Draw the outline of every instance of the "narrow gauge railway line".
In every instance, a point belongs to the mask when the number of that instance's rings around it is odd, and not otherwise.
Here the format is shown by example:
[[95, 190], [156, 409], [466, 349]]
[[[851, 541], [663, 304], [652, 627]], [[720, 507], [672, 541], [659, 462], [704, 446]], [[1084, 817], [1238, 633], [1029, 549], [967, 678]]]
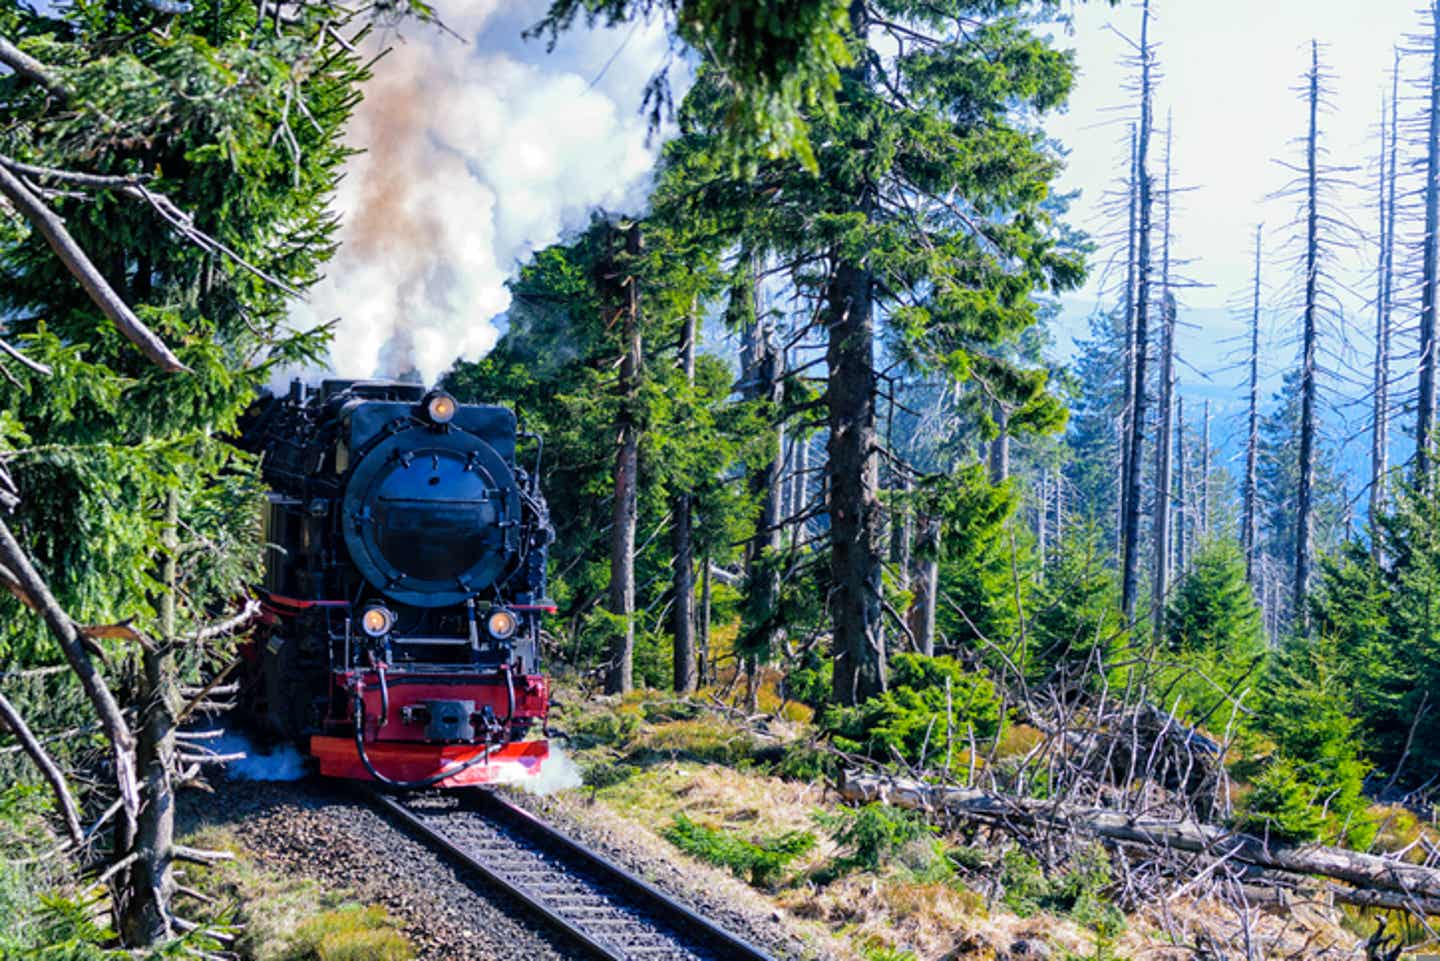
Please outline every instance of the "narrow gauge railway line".
[[364, 794], [378, 808], [451, 859], [518, 900], [544, 922], [581, 947], [589, 957], [614, 961], [774, 961], [769, 954], [713, 923], [669, 895], [489, 790], [392, 796], [367, 787]]

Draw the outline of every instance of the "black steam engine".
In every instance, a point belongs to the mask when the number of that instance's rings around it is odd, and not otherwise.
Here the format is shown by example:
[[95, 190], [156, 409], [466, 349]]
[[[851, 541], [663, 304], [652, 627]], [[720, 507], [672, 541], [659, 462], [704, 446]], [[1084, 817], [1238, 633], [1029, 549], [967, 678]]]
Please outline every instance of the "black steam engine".
[[[547, 753], [546, 741], [526, 736], [543, 731], [549, 703], [548, 681], [539, 668], [540, 614], [553, 608], [545, 593], [546, 552], [553, 535], [538, 481], [539, 440], [518, 434], [514, 414], [504, 407], [460, 404], [448, 394], [400, 382], [328, 380], [309, 390], [296, 381], [287, 395], [265, 398], [252, 410], [240, 445], [260, 454], [269, 494], [264, 602], [267, 626], [251, 649], [251, 712], [274, 735], [307, 743], [323, 775], [376, 780], [397, 786], [460, 785], [522, 778], [537, 773]], [[533, 440], [534, 460], [527, 471], [516, 450], [521, 440]]]

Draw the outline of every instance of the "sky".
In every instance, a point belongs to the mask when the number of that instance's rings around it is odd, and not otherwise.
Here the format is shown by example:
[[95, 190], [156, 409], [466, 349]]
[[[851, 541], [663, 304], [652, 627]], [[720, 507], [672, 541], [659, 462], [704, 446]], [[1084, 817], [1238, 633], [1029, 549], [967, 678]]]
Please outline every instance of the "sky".
[[[411, 367], [433, 380], [457, 353], [473, 360], [494, 345], [510, 299], [505, 284], [531, 252], [583, 226], [593, 209], [642, 209], [656, 144], [648, 141], [638, 102], [645, 81], [666, 59], [666, 37], [655, 23], [612, 30], [576, 28], [553, 53], [519, 35], [542, 14], [546, 0], [460, 0], [443, 6], [447, 22], [466, 42], [416, 25], [388, 38], [396, 49], [381, 62], [349, 137], [368, 151], [353, 161], [337, 202], [343, 218], [342, 246], [326, 280], [295, 313], [305, 326], [341, 316], [332, 360], [341, 375], [395, 374]], [[1155, 0], [1152, 31], [1162, 68], [1154, 106], [1161, 129], [1172, 116], [1178, 273], [1186, 277], [1178, 342], [1183, 394], [1214, 403], [1220, 444], [1242, 403], [1241, 359], [1255, 224], [1266, 223], [1263, 370], [1267, 394], [1293, 359], [1295, 269], [1289, 261], [1295, 201], [1270, 198], [1291, 176], [1276, 159], [1294, 159], [1305, 118], [1297, 91], [1313, 38], [1319, 40], [1332, 91], [1323, 126], [1331, 163], [1356, 166], [1355, 180], [1371, 178], [1375, 129], [1395, 46], [1423, 23], [1411, 0]], [[1067, 112], [1045, 119], [1046, 130], [1069, 151], [1060, 190], [1076, 193], [1070, 221], [1103, 243], [1120, 222], [1104, 209], [1126, 162], [1131, 66], [1121, 63], [1140, 24], [1138, 3], [1077, 3], [1069, 29], [1056, 28], [1057, 44], [1075, 49], [1080, 75]], [[1339, 265], [1338, 275], [1355, 289], [1345, 295], [1348, 330], [1333, 330], [1337, 364], [1363, 368], [1369, 353], [1364, 299], [1371, 254], [1363, 250]], [[1068, 359], [1114, 274], [1106, 271], [1103, 248], [1087, 289], [1067, 296], [1053, 346], [1056, 359]], [[1371, 192], [1358, 189], [1336, 196], [1363, 232], [1374, 229]], [[1164, 139], [1162, 128], [1154, 152], [1157, 177]]]
[[[1269, 385], [1295, 354], [1287, 339], [1296, 312], [1289, 308], [1297, 274], [1290, 262], [1296, 201], [1271, 197], [1294, 176], [1275, 161], [1300, 161], [1295, 138], [1304, 132], [1305, 118], [1297, 87], [1309, 63], [1311, 38], [1318, 41], [1331, 92], [1321, 125], [1331, 164], [1353, 167], [1357, 189], [1336, 195], [1362, 232], [1374, 231], [1373, 195], [1363, 187], [1371, 179], [1381, 98], [1389, 87], [1394, 46], [1423, 25], [1410, 0], [1205, 0], [1155, 0], [1152, 29], [1162, 73], [1154, 101], [1158, 126], [1173, 128], [1174, 183], [1178, 188], [1174, 217], [1175, 257], [1186, 261], [1180, 272], [1194, 285], [1181, 293], [1185, 324], [1177, 335], [1178, 351], [1200, 369], [1214, 372], [1238, 356], [1248, 316], [1256, 225], [1264, 223], [1264, 358]], [[1091, 2], [1074, 8], [1073, 32], [1056, 38], [1076, 51], [1080, 76], [1067, 113], [1049, 120], [1045, 128], [1071, 151], [1060, 189], [1081, 192], [1072, 210], [1072, 222], [1100, 239], [1120, 224], [1105, 212], [1105, 196], [1127, 161], [1131, 66], [1121, 63], [1139, 32], [1139, 4], [1130, 3], [1114, 8]], [[1056, 350], [1068, 357], [1108, 279], [1102, 256], [1085, 291], [1068, 297]], [[1347, 306], [1353, 315], [1354, 363], [1367, 348], [1365, 302], [1372, 253], [1364, 248], [1340, 264], [1342, 277], [1358, 289]], [[1241, 376], [1238, 370], [1210, 383], [1217, 400], [1233, 394]], [[1163, 128], [1156, 139], [1151, 173], [1160, 176], [1164, 145]], [[1182, 380], [1200, 380], [1194, 371], [1181, 371]]]

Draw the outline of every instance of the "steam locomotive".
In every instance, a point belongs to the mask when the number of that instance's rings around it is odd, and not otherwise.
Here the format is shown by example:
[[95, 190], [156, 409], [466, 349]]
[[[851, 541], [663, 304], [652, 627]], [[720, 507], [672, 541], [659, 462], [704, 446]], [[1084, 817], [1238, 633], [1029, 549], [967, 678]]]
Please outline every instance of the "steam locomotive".
[[[377, 781], [396, 788], [449, 787], [518, 780], [537, 774], [549, 751], [544, 736], [550, 688], [539, 667], [541, 614], [555, 609], [546, 596], [546, 555], [554, 535], [539, 484], [540, 439], [518, 433], [514, 412], [499, 406], [461, 404], [445, 392], [403, 382], [327, 380], [314, 389], [294, 381], [288, 393], [261, 399], [247, 416], [239, 446], [260, 454], [269, 503], [265, 520], [264, 627], [248, 650], [250, 719], [272, 736], [307, 745], [322, 775]], [[534, 460], [527, 471], [516, 450], [521, 441], [534, 442]]]

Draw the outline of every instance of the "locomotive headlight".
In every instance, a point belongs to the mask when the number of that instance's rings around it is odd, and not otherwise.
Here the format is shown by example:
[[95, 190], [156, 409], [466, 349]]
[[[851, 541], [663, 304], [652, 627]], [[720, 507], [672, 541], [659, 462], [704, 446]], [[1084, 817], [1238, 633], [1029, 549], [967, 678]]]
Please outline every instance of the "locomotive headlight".
[[457, 403], [453, 397], [443, 392], [437, 392], [431, 396], [427, 403], [427, 414], [435, 424], [448, 424], [455, 416], [457, 409]]
[[365, 610], [362, 616], [361, 623], [362, 628], [367, 635], [373, 637], [382, 637], [390, 631], [394, 623], [394, 614], [383, 606], [374, 606]]
[[491, 611], [487, 619], [487, 630], [492, 637], [498, 640], [506, 640], [514, 635], [518, 626], [518, 620], [515, 614], [508, 610], [502, 608]]

